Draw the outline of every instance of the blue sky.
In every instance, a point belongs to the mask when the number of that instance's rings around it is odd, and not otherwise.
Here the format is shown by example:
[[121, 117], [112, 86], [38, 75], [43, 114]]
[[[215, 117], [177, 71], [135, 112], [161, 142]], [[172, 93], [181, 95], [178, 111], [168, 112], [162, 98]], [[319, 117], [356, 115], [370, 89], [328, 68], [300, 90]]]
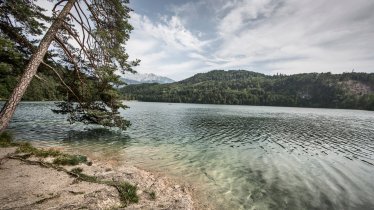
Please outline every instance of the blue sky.
[[270, 74], [282, 73], [287, 74], [292, 74], [304, 72], [328, 72], [338, 73], [352, 71], [374, 72], [374, 1], [368, 0], [231, 0], [131, 0], [130, 7], [135, 10], [131, 15], [131, 23], [135, 28], [127, 45], [127, 49], [131, 58], [138, 58], [142, 60], [140, 66], [136, 68], [140, 73], [153, 73], [179, 80], [189, 77], [197, 73], [217, 69], [243, 69]]

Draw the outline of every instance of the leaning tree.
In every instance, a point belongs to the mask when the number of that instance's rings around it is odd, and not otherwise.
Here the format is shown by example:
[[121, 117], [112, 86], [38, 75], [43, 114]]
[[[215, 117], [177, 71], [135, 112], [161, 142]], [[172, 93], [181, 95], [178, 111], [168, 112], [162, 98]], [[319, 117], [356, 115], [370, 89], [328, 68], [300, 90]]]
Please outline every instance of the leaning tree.
[[[69, 120], [73, 122], [77, 121], [117, 127], [124, 129], [129, 126], [129, 122], [120, 116], [118, 110], [126, 107], [121, 103], [118, 93], [112, 86], [121, 83], [115, 72], [119, 71], [123, 72], [132, 71], [132, 67], [138, 65], [139, 60], [128, 61], [129, 57], [125, 50], [125, 43], [129, 38], [129, 34], [132, 28], [128, 22], [130, 10], [127, 6], [129, 0], [61, 0], [56, 2], [52, 10], [53, 14], [51, 24], [41, 40], [38, 47], [33, 47], [23, 34], [14, 34], [24, 41], [23, 46], [29, 49], [32, 53], [23, 73], [12, 93], [0, 112], [0, 132], [6, 128], [18, 104], [32, 79], [36, 74], [40, 64], [46, 66], [58, 76], [67, 93], [66, 100], [57, 104], [58, 108], [53, 111], [58, 113], [69, 114]], [[58, 52], [59, 57], [54, 61], [63, 65], [67, 71], [63, 76], [52, 66], [43, 61], [50, 47], [53, 42], [53, 50]], [[18, 0], [14, 1], [1, 1], [0, 4], [12, 6], [13, 2], [24, 2], [35, 6], [32, 0]], [[10, 23], [17, 18], [10, 17]]]
[[[17, 82], [17, 77], [22, 73], [27, 62], [31, 56], [32, 52], [36, 47], [35, 45], [37, 41], [36, 36], [41, 36], [46, 29], [45, 23], [49, 22], [51, 18], [43, 14], [44, 9], [26, 0], [15, 0], [13, 1], [4, 1], [0, 2], [0, 80], [0, 98], [9, 97], [11, 91]], [[51, 64], [51, 56], [48, 52], [43, 61]], [[40, 81], [34, 82], [34, 85], [41, 83], [39, 72], [35, 77]], [[39, 69], [40, 73], [47, 73], [52, 74], [47, 71], [43, 72], [45, 66]]]

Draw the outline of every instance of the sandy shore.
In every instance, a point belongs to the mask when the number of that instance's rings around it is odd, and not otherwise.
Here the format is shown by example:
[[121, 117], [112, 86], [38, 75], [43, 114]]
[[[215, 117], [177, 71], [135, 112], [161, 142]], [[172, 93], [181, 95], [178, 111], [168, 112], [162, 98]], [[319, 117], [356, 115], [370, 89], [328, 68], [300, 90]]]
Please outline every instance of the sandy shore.
[[[17, 149], [11, 146], [10, 148], [0, 148], [0, 209], [111, 209], [199, 209], [194, 203], [191, 195], [193, 190], [191, 187], [184, 185], [178, 185], [173, 181], [165, 177], [142, 170], [133, 166], [120, 166], [112, 167], [111, 163], [102, 162], [95, 160], [90, 167], [88, 164], [81, 164], [77, 166], [64, 166], [65, 171], [58, 170], [38, 164], [33, 164], [22, 160], [11, 158], [12, 155]], [[93, 183], [79, 180], [65, 172], [77, 167], [82, 168], [85, 174], [97, 177], [102, 180], [126, 181], [136, 186], [139, 198], [139, 202], [123, 207], [116, 188], [105, 184]], [[37, 162], [44, 162], [48, 163], [52, 162], [52, 158], [41, 158], [31, 157], [26, 160]]]

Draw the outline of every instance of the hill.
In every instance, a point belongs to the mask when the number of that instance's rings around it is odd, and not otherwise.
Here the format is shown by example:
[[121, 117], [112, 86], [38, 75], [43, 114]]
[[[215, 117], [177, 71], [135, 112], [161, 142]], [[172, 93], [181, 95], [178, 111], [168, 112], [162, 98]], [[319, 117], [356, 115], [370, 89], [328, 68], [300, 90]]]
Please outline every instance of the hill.
[[182, 81], [169, 84], [151, 84], [129, 85], [124, 87], [120, 90], [123, 95], [124, 99], [145, 101], [160, 102], [196, 103], [219, 104], [257, 105], [276, 106], [321, 107], [322, 108], [344, 108], [374, 110], [374, 73], [345, 73], [341, 74], [321, 73], [307, 73], [291, 75], [274, 75], [272, 76], [254, 72], [242, 70], [232, 70], [228, 71], [218, 70], [214, 70], [207, 73], [200, 73]]

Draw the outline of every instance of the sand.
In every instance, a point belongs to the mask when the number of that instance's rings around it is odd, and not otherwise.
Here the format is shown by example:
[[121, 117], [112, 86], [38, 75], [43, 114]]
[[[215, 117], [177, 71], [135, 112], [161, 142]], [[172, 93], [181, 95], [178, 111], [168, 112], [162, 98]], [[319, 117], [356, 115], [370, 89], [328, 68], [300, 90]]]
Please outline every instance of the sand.
[[[0, 148], [0, 209], [110, 209], [199, 209], [194, 203], [191, 195], [193, 190], [191, 186], [183, 185], [179, 185], [169, 178], [157, 175], [130, 165], [113, 167], [110, 163], [95, 160], [91, 166], [84, 164], [77, 166], [63, 167], [68, 170], [70, 170], [75, 167], [81, 167], [86, 175], [92, 175], [104, 180], [125, 181], [137, 186], [137, 193], [140, 202], [123, 207], [116, 189], [108, 185], [79, 181], [64, 171], [59, 171], [54, 168], [50, 168], [39, 165], [34, 165], [21, 160], [9, 158], [10, 155], [15, 152], [16, 148]], [[51, 158], [39, 158], [31, 157], [30, 160], [36, 161], [51, 162]], [[155, 193], [156, 197], [155, 199], [150, 195], [151, 191]]]

